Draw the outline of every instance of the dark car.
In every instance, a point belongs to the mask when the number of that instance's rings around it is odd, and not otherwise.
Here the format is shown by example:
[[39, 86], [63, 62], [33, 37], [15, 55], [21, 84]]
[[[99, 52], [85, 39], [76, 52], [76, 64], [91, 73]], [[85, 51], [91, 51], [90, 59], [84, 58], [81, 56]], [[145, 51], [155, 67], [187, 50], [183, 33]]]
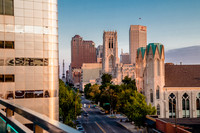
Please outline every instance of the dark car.
[[84, 129], [82, 128], [84, 127], [81, 127], [77, 129], [79, 131], [83, 133], [85, 133]]
[[88, 116], [90, 115], [86, 112], [85, 111], [84, 116], [88, 117], [86, 116]]
[[78, 125], [82, 123], [78, 120], [76, 120], [75, 124], [76, 122], [76, 125]]

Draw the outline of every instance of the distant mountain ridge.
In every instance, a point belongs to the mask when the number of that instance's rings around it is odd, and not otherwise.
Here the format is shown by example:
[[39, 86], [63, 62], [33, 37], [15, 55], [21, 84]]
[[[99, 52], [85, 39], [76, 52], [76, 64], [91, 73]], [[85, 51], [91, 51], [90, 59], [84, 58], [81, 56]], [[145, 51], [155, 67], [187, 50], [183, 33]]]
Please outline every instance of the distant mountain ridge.
[[181, 61], [184, 64], [182, 65], [187, 64], [200, 64], [200, 45], [196, 45], [198, 46], [194, 46], [181, 48], [169, 50], [165, 52], [165, 62], [168, 63], [180, 64]]

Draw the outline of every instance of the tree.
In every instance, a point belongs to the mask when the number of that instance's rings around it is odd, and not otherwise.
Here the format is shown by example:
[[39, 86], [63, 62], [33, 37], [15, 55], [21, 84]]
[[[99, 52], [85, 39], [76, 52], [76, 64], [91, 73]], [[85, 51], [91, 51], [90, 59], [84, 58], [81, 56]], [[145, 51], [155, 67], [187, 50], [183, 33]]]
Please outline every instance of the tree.
[[127, 76], [125, 76], [125, 77], [122, 81], [123, 84], [121, 85], [124, 85], [125, 89], [130, 89], [137, 90], [135, 80], [130, 80], [132, 79]]
[[98, 103], [99, 98], [101, 90], [100, 92], [99, 87], [99, 85], [95, 84], [90, 87], [90, 91], [89, 95], [91, 99], [92, 100], [96, 102], [94, 103]]
[[[76, 94], [69, 86], [65, 86], [64, 82], [61, 80], [59, 80], [59, 114], [62, 119], [63, 123], [68, 124], [66, 125], [72, 126], [73, 124], [72, 125], [72, 120], [75, 120], [78, 114], [79, 116], [81, 112], [81, 100], [77, 92]], [[75, 110], [76, 108], [76, 112]]]
[[110, 84], [111, 84], [112, 76], [111, 74], [104, 73], [101, 78], [102, 80], [101, 84], [103, 85]]
[[90, 95], [89, 94], [91, 91], [90, 86], [91, 88], [91, 84], [89, 83], [90, 84], [86, 84], [84, 90], [85, 97], [88, 99], [90, 99]]
[[134, 121], [134, 124], [139, 127], [144, 126], [145, 121], [146, 117], [146, 115], [154, 115], [156, 114], [156, 110], [155, 107], [152, 107], [151, 104], [149, 105], [148, 106], [145, 100], [145, 96], [140, 93], [136, 91], [134, 91], [133, 96], [130, 96], [130, 100], [125, 106], [125, 115], [132, 121]]

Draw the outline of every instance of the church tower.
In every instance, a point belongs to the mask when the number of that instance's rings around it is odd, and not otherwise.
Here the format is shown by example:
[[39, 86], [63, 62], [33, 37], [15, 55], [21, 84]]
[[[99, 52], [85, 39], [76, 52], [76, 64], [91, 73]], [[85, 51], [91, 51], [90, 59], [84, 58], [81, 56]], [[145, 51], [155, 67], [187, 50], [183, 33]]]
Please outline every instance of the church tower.
[[109, 73], [113, 75], [114, 73], [115, 65], [119, 63], [118, 52], [118, 47], [117, 36], [117, 32], [111, 31], [109, 31], [105, 32], [104, 30], [103, 37], [103, 61], [102, 63], [103, 73]]

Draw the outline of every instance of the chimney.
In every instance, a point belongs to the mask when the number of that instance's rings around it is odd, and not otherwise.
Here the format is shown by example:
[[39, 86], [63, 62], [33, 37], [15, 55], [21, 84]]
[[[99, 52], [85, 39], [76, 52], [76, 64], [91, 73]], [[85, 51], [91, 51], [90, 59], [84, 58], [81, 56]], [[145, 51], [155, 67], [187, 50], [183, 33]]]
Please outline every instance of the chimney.
[[182, 65], [182, 62], [180, 62], [180, 65]]

